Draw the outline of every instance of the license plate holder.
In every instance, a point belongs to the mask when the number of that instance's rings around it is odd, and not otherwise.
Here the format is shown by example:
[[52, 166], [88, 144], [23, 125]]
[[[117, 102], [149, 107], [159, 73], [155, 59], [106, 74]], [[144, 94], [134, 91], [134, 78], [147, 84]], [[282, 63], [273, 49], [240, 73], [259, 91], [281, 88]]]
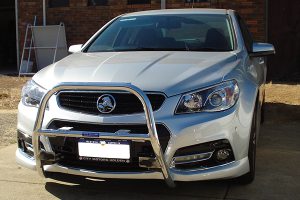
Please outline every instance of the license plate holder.
[[89, 139], [79, 139], [78, 144], [78, 152], [79, 160], [90, 161], [106, 162], [123, 163], [129, 163], [131, 158], [130, 151], [130, 142], [126, 140], [111, 140]]

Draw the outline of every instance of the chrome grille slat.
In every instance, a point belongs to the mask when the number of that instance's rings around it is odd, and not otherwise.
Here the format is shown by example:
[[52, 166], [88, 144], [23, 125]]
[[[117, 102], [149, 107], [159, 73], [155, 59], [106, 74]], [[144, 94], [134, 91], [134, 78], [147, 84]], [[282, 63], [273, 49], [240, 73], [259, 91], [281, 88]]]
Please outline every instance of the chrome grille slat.
[[[70, 106], [69, 105], [70, 109], [74, 109], [75, 108], [76, 110], [77, 107], [82, 108], [93, 109], [95, 108], [91, 106], [87, 106], [79, 105], [78, 106], [74, 107], [76, 106]], [[95, 110], [97, 110], [96, 107]]]
[[61, 100], [66, 102], [75, 103], [92, 103], [96, 101], [87, 101], [81, 100], [67, 99], [62, 98]]

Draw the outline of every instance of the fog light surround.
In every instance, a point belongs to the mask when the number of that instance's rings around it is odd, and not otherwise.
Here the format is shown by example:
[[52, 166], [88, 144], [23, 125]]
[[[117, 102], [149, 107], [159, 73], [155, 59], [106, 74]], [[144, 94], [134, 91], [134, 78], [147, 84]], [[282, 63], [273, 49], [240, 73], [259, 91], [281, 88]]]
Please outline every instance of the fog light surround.
[[217, 140], [184, 147], [177, 149], [174, 155], [171, 163], [171, 167], [181, 170], [194, 170], [192, 169], [204, 170], [209, 168], [218, 166], [226, 164], [235, 161], [234, 153], [231, 146], [229, 141], [226, 139], [220, 139], [222, 140]]

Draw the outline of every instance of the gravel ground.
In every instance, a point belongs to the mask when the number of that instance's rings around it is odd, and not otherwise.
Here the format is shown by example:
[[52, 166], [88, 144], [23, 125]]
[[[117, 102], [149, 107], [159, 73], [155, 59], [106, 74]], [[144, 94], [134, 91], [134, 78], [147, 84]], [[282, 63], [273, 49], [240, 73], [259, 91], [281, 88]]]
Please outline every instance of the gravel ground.
[[26, 81], [30, 79], [31, 78], [25, 77], [14, 77], [4, 76], [0, 75], [0, 110], [6, 110], [17, 109], [17, 106], [20, 99], [21, 90], [22, 86], [26, 83]]
[[26, 81], [30, 79], [31, 78], [25, 77], [12, 77], [0, 75], [0, 131], [1, 129], [0, 136], [0, 148], [7, 146], [10, 144], [16, 143], [16, 137], [17, 115], [17, 106], [20, 100], [20, 95], [22, 86], [26, 83]]
[[265, 88], [266, 90], [265, 102], [268, 103], [279, 103], [291, 105], [300, 105], [300, 83], [288, 83], [290, 84], [284, 83], [277, 83], [275, 84], [271, 83], [267, 83]]
[[1, 132], [0, 143], [0, 148], [16, 143], [16, 135], [17, 117], [17, 110], [0, 110], [0, 128]]

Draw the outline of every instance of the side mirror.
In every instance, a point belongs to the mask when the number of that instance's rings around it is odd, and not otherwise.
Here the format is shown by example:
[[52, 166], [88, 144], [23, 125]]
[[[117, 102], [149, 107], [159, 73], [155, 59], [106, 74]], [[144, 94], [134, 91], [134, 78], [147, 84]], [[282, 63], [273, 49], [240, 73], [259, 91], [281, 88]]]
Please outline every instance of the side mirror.
[[82, 44], [77, 44], [79, 45], [71, 45], [68, 50], [70, 52], [68, 53], [73, 53], [80, 52], [81, 48], [82, 48]]
[[252, 50], [249, 55], [253, 57], [258, 57], [271, 55], [275, 54], [275, 49], [273, 45], [268, 43], [253, 43]]

